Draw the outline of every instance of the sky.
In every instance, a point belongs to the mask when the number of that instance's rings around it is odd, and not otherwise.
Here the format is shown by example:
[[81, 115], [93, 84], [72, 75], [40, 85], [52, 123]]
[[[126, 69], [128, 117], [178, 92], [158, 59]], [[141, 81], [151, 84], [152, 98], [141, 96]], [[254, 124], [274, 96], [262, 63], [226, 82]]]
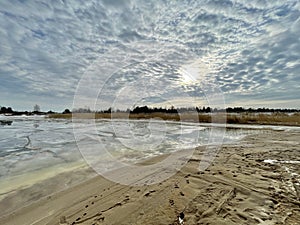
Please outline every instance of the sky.
[[38, 104], [42, 111], [62, 111], [66, 108], [83, 108], [100, 109], [109, 107], [116, 108], [130, 108], [140, 105], [175, 107], [200, 105], [221, 107], [238, 106], [246, 107], [293, 108], [300, 108], [300, 0], [182, 0], [178, 1], [146, 0], [127, 1], [115, 0], [50, 0], [2, 0], [0, 4], [0, 106], [10, 106], [16, 110], [32, 110], [34, 105]]

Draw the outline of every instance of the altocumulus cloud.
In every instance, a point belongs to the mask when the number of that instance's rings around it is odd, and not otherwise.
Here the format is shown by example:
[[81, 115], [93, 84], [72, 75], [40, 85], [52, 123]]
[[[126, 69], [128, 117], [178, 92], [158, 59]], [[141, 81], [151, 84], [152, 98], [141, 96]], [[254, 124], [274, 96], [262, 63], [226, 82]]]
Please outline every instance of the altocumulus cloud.
[[[145, 1], [83, 1], [78, 0], [70, 1], [63, 0], [49, 1], [0, 1], [0, 100], [2, 105], [13, 105], [17, 108], [24, 108], [26, 104], [30, 107], [39, 101], [43, 108], [56, 108], [71, 107], [78, 83], [85, 73], [90, 73], [89, 80], [83, 81], [92, 91], [80, 92], [86, 105], [95, 103], [95, 96], [92, 90], [105, 86], [98, 94], [106, 108], [112, 101], [118, 106], [142, 103], [155, 104], [172, 100], [186, 102], [186, 105], [195, 104], [190, 99], [199, 100], [199, 104], [205, 104], [205, 85], [207, 81], [218, 85], [225, 94], [225, 100], [228, 105], [283, 107], [300, 107], [299, 83], [300, 79], [300, 4], [298, 0], [249, 1], [245, 0]], [[197, 77], [190, 77], [182, 71], [190, 65], [199, 64]], [[119, 68], [123, 61], [130, 62], [123, 68]], [[113, 71], [112, 78], [108, 76], [109, 71]], [[143, 99], [142, 93], [148, 93]]]

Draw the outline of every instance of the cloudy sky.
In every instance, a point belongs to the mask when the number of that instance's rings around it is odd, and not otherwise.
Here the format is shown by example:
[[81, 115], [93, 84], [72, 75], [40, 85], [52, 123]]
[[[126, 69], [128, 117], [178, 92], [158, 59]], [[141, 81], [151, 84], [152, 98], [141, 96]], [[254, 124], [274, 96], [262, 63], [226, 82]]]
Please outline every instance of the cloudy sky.
[[195, 105], [216, 105], [253, 107], [300, 108], [300, 0], [201, 0], [171, 1], [149, 0], [145, 1], [97, 0], [92, 1], [86, 0], [2, 0], [0, 6], [0, 106], [13, 106], [16, 110], [32, 110], [34, 104], [39, 104], [42, 110], [62, 110], [66, 108], [78, 107], [103, 108], [111, 106], [118, 108], [125, 108], [143, 104], [168, 106]]

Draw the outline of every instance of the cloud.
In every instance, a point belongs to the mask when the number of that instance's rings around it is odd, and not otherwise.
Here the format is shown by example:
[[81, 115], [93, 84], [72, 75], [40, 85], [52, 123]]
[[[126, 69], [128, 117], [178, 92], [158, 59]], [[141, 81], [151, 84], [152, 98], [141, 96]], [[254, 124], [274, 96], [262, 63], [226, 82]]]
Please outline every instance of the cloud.
[[[82, 98], [94, 103], [100, 88], [105, 84], [107, 94], [103, 95], [107, 105], [115, 100], [117, 92], [119, 104], [130, 104], [130, 98], [149, 98], [138, 90], [136, 80], [146, 82], [144, 93], [150, 93], [156, 105], [158, 98], [181, 99], [204, 98], [205, 84], [218, 84], [225, 95], [227, 104], [233, 102], [238, 103], [238, 96], [241, 96], [241, 101], [252, 100], [254, 95], [257, 102], [282, 101], [292, 102], [291, 107], [300, 107], [299, 97], [300, 47], [300, 9], [298, 0], [279, 1], [214, 0], [192, 1], [89, 1], [75, 0], [71, 2], [63, 1], [14, 1], [0, 1], [0, 82], [0, 91], [7, 94], [0, 96], [0, 101], [9, 103], [8, 98], [18, 106], [18, 96], [25, 96], [29, 99], [45, 95], [50, 103], [62, 98], [70, 108], [78, 83], [88, 72], [90, 79], [83, 82], [87, 87], [81, 92]], [[201, 79], [194, 82], [183, 82], [184, 78], [178, 71], [182, 66], [191, 65], [196, 62], [207, 67], [206, 71], [201, 70]], [[109, 84], [105, 83], [110, 75], [107, 71], [114, 71], [123, 72], [115, 75]], [[120, 68], [123, 62], [130, 63], [124, 68]], [[93, 68], [102, 70], [92, 72]], [[129, 91], [131, 86], [137, 89]], [[128, 86], [127, 91], [121, 92]]]

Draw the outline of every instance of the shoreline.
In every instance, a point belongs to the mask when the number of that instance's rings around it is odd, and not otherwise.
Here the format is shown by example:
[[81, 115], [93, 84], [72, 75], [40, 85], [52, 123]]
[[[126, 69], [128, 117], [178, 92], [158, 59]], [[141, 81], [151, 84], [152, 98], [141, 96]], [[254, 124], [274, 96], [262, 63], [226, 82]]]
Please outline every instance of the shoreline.
[[[300, 187], [300, 164], [282, 163], [286, 161], [297, 161], [300, 157], [299, 132], [293, 131], [283, 131], [267, 130], [262, 134], [253, 134], [236, 143], [222, 145], [222, 148], [214, 161], [206, 171], [199, 171], [198, 166], [203, 153], [203, 147], [199, 147], [187, 164], [173, 176], [166, 180], [150, 186], [128, 186], [115, 183], [99, 176], [90, 179], [80, 184], [47, 197], [22, 208], [9, 215], [0, 218], [0, 224], [46, 224], [50, 225], [93, 224], [178, 224], [178, 214], [184, 211], [186, 224], [208, 223], [213, 224], [258, 224], [263, 222], [267, 224], [290, 224], [294, 221], [300, 221], [300, 203], [299, 199]], [[160, 157], [148, 160], [148, 164], [155, 163]], [[268, 163], [263, 160], [278, 160], [278, 163]]]
[[271, 114], [261, 113], [199, 113], [187, 112], [176, 114], [178, 113], [128, 113], [117, 112], [113, 113], [86, 113], [54, 114], [48, 115], [48, 118], [59, 119], [125, 119], [138, 119], [136, 120], [145, 119], [157, 119], [169, 121], [204, 123], [234, 124], [243, 125], [263, 125], [286, 126], [300, 126], [300, 113], [295, 113], [291, 114], [285, 113], [275, 113]]

